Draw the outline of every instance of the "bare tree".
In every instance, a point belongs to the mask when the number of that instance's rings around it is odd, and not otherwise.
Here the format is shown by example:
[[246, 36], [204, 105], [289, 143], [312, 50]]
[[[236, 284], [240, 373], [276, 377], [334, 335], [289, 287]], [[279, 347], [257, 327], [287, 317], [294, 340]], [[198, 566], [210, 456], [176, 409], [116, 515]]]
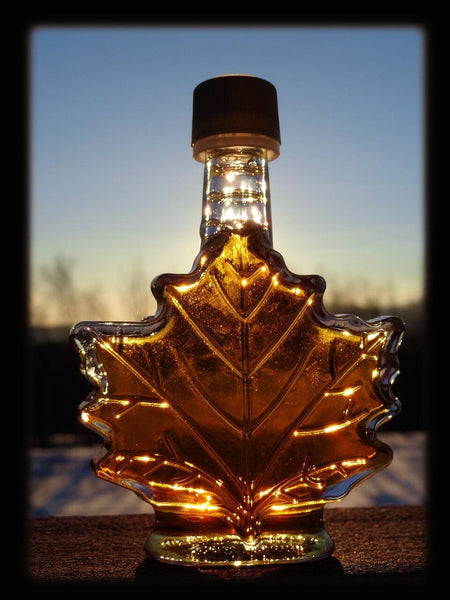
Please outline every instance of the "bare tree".
[[73, 269], [76, 262], [72, 259], [58, 255], [51, 266], [43, 266], [41, 269], [41, 274], [54, 310], [60, 319], [63, 318], [71, 321], [75, 318], [77, 301], [75, 287], [73, 279]]
[[74, 277], [75, 259], [65, 256], [57, 255], [51, 264], [42, 266], [37, 274], [38, 280], [33, 290], [31, 311], [33, 324], [48, 325], [60, 324], [69, 325], [81, 320], [87, 320], [104, 319], [108, 313], [108, 307], [101, 292], [92, 288], [86, 291], [80, 288]]

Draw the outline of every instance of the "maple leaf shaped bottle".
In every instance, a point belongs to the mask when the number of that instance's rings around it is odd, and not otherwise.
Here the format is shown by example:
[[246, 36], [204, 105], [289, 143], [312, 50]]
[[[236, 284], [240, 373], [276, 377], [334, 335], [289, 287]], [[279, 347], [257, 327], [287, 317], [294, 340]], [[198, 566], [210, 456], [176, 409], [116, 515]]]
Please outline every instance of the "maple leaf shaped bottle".
[[194, 94], [192, 142], [194, 157], [205, 164], [200, 251], [188, 275], [160, 274], [151, 284], [157, 303], [156, 314], [139, 322], [81, 322], [73, 328], [71, 336], [80, 355], [84, 373], [96, 387], [80, 408], [80, 420], [103, 437], [107, 453], [95, 463], [97, 476], [132, 490], [154, 507], [155, 521], [144, 547], [149, 555], [162, 561], [186, 565], [261, 565], [313, 560], [330, 555], [335, 547], [323, 524], [323, 505], [343, 498], [354, 486], [389, 464], [392, 450], [376, 438], [376, 429], [401, 407], [391, 388], [398, 371], [397, 351], [403, 332], [403, 322], [392, 316], [365, 321], [354, 315], [330, 315], [321, 303], [326, 284], [319, 275], [299, 276], [289, 271], [281, 255], [272, 248], [268, 162], [278, 156], [280, 143], [276, 89], [268, 81], [245, 75], [230, 75], [209, 79], [196, 87]]

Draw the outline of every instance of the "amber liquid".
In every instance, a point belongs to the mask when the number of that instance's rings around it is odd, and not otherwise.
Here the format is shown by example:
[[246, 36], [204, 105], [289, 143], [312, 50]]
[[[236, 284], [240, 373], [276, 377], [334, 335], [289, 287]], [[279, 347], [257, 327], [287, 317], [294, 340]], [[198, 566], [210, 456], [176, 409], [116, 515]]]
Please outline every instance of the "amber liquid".
[[161, 275], [152, 285], [159, 306], [156, 315], [139, 323], [80, 323], [72, 332], [84, 362], [84, 370], [98, 388], [82, 407], [81, 420], [104, 437], [108, 450], [97, 466], [97, 476], [134, 490], [155, 509], [155, 527], [145, 547], [157, 559], [190, 565], [267, 564], [316, 559], [330, 554], [334, 545], [322, 525], [323, 504], [342, 498], [357, 483], [390, 463], [391, 450], [375, 438], [377, 426], [398, 410], [398, 402], [389, 390], [397, 369], [395, 354], [402, 332], [402, 323], [394, 318], [366, 323], [355, 316], [331, 316], [321, 304], [325, 282], [318, 276], [298, 276], [290, 272], [258, 226], [248, 224], [239, 230], [222, 230], [204, 245], [188, 275]]

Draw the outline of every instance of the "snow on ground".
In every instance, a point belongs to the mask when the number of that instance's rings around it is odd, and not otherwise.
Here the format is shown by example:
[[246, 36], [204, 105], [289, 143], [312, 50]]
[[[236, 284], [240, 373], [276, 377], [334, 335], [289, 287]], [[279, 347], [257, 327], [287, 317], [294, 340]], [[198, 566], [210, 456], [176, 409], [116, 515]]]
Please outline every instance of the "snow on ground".
[[[101, 446], [70, 446], [55, 448], [32, 448], [29, 459], [28, 504], [30, 517], [126, 514], [151, 513], [152, 507], [129, 490], [100, 479], [91, 471], [89, 460], [101, 451]], [[379, 432], [378, 437], [392, 448], [395, 455], [391, 465], [354, 488], [341, 502], [329, 503], [327, 507], [364, 507], [388, 505], [424, 505], [426, 501], [426, 433], [421, 431], [403, 433], [397, 432]]]

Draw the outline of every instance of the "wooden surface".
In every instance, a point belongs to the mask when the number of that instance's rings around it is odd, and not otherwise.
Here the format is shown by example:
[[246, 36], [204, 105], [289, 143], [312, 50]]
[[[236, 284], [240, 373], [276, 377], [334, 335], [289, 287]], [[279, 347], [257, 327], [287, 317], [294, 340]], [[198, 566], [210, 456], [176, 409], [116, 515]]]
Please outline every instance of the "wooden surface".
[[373, 582], [420, 583], [427, 579], [427, 523], [424, 507], [396, 506], [396, 507], [325, 509], [325, 525], [336, 545], [333, 556], [316, 562], [278, 567], [203, 569], [162, 564], [146, 557], [143, 547], [150, 530], [151, 518], [146, 515], [126, 515], [91, 517], [49, 517], [33, 519], [29, 522], [26, 557], [27, 581], [35, 584], [52, 583], [114, 582], [139, 583], [157, 587], [196, 586], [209, 586], [214, 583], [219, 587], [233, 585], [240, 588], [248, 584], [279, 587], [311, 582], [315, 585], [347, 583], [362, 581], [366, 584]]

